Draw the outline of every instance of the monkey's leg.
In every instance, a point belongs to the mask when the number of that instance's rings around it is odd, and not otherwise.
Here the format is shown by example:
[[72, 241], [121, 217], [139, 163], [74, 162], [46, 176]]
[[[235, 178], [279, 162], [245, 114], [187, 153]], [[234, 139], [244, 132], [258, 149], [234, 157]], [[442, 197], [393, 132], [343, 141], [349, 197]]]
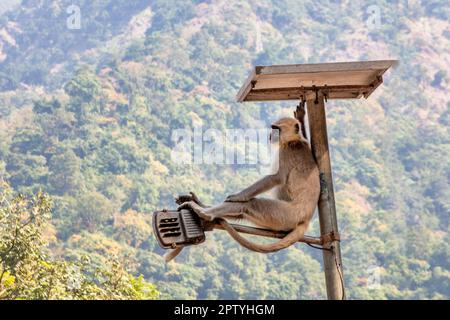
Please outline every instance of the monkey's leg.
[[261, 198], [254, 198], [247, 202], [225, 202], [219, 205], [208, 208], [202, 208], [193, 201], [187, 202], [181, 205], [178, 209], [191, 209], [199, 215], [204, 220], [211, 221], [217, 218], [242, 218], [247, 219], [259, 226], [275, 230], [281, 230], [288, 231], [293, 229], [302, 221], [301, 212], [301, 208], [297, 208], [289, 203], [281, 200]]
[[237, 202], [224, 202], [222, 204], [208, 208], [205, 210], [205, 214], [209, 215], [213, 217], [213, 219], [218, 218], [241, 218], [244, 216], [247, 207], [245, 203]]
[[260, 198], [255, 198], [246, 203], [245, 218], [257, 225], [261, 227], [282, 231], [289, 231], [295, 228], [302, 220], [302, 208], [298, 208], [292, 204], [292, 203], [276, 199]]
[[206, 209], [204, 213], [213, 217], [213, 219], [218, 218], [243, 218], [252, 222], [258, 226], [268, 228], [274, 230], [278, 230], [289, 231], [295, 228], [302, 220], [302, 208], [297, 208], [288, 202], [275, 199], [259, 198], [255, 198], [245, 202], [224, 202], [223, 204]]
[[219, 205], [210, 208], [204, 209], [203, 213], [211, 217], [211, 219], [222, 218], [243, 218], [248, 220], [259, 226], [275, 230], [282, 230], [289, 231], [296, 227], [301, 220], [301, 208], [296, 208], [291, 204], [281, 200], [261, 198], [254, 198], [247, 202], [225, 202]]
[[246, 207], [244, 203], [239, 203], [225, 202], [219, 205], [207, 208], [203, 208], [201, 207], [193, 201], [188, 201], [179, 206], [178, 209], [191, 209], [196, 212], [199, 217], [207, 221], [211, 221], [216, 218], [225, 217], [242, 217]]
[[281, 177], [277, 174], [273, 175], [268, 175], [262, 178], [247, 188], [236, 194], [228, 196], [225, 201], [228, 202], [246, 202], [253, 198], [259, 194], [269, 190], [281, 183]]
[[[227, 203], [208, 209], [208, 213], [213, 215], [217, 218], [217, 222], [228, 232], [233, 239], [246, 248], [253, 251], [265, 253], [274, 252], [285, 248], [293, 244], [303, 237], [308, 225], [307, 221], [298, 223], [302, 215], [297, 207], [291, 203], [277, 200], [267, 199], [253, 199], [246, 203]], [[227, 222], [226, 217], [234, 217], [236, 211], [242, 211], [244, 218], [255, 223], [256, 225], [268, 228], [274, 230], [278, 230], [289, 231], [289, 233], [282, 239], [270, 244], [260, 244], [254, 243], [243, 237], [237, 232], [235, 228]]]

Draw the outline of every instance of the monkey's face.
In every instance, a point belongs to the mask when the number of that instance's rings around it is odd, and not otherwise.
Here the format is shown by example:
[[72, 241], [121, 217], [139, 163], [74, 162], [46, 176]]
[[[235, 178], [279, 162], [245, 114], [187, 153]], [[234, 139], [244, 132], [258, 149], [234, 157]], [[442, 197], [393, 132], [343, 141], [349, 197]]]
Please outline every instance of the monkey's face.
[[269, 138], [270, 138], [271, 143], [278, 143], [282, 146], [287, 144], [292, 141], [300, 140], [299, 128], [299, 124], [297, 120], [292, 118], [282, 118], [271, 125], [272, 130]]

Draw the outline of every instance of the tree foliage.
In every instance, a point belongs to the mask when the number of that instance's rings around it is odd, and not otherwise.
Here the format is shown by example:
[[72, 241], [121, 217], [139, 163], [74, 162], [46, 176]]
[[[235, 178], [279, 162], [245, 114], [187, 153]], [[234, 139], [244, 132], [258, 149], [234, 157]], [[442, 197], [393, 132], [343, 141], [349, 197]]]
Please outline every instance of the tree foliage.
[[0, 299], [153, 299], [158, 296], [158, 292], [153, 285], [146, 282], [142, 276], [135, 277], [128, 273], [117, 259], [112, 258], [100, 268], [91, 266], [89, 259], [85, 257], [79, 261], [71, 261], [59, 259], [51, 256], [47, 248], [47, 243], [45, 235], [50, 225], [51, 201], [47, 194], [39, 192], [31, 200], [22, 195], [14, 195], [8, 185], [2, 182], [0, 189], [0, 250]]

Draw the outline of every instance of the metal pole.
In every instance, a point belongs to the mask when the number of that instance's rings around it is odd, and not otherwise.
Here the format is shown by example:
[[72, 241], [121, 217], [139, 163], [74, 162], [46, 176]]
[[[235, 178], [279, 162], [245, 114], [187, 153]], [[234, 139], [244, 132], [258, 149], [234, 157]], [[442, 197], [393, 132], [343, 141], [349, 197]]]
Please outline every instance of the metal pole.
[[330, 249], [323, 251], [324, 268], [327, 292], [328, 299], [332, 300], [345, 299], [340, 247], [335, 204], [332, 177], [331, 165], [328, 142], [327, 133], [325, 108], [324, 95], [319, 91], [315, 99], [307, 100], [307, 109], [310, 132], [312, 150], [318, 165], [320, 171], [321, 187], [321, 193], [318, 205], [320, 229], [321, 235], [324, 239], [329, 239], [322, 245], [326, 249]]

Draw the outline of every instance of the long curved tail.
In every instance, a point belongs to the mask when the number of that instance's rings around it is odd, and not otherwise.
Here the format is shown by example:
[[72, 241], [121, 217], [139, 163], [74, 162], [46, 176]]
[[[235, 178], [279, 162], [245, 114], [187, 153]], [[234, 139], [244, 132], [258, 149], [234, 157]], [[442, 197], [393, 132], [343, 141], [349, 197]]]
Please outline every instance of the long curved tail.
[[218, 219], [221, 226], [229, 233], [232, 238], [244, 247], [250, 250], [257, 252], [264, 253], [268, 253], [275, 252], [288, 247], [295, 243], [303, 237], [308, 226], [308, 225], [304, 223], [300, 224], [294, 229], [290, 232], [282, 239], [276, 242], [269, 244], [263, 245], [254, 243], [241, 236], [225, 219]]
[[[276, 242], [267, 245], [257, 244], [248, 240], [240, 235], [225, 219], [218, 218], [218, 223], [229, 233], [231, 237], [241, 245], [246, 248], [253, 251], [263, 253], [268, 253], [275, 252], [288, 247], [294, 244], [303, 237], [308, 226], [306, 223], [300, 224], [283, 238]], [[184, 247], [181, 246], [176, 248], [169, 251], [164, 257], [166, 263], [172, 260], [181, 253]]]

